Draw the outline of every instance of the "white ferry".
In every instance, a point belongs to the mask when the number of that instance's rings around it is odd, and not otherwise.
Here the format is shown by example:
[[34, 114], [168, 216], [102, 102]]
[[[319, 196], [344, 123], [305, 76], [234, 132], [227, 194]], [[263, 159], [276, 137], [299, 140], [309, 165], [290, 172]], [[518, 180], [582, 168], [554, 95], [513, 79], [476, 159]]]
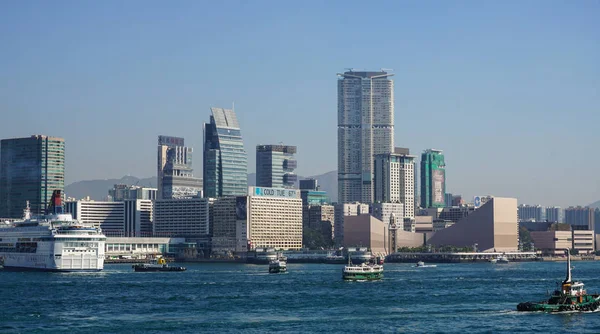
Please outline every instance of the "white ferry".
[[53, 193], [49, 211], [53, 213], [40, 217], [31, 217], [29, 203], [24, 211], [24, 221], [9, 223], [0, 223], [0, 262], [6, 270], [34, 270], [68, 272], [99, 271], [103, 269], [104, 261], [105, 237], [99, 228], [84, 225], [73, 219], [71, 215], [62, 212], [60, 190]]

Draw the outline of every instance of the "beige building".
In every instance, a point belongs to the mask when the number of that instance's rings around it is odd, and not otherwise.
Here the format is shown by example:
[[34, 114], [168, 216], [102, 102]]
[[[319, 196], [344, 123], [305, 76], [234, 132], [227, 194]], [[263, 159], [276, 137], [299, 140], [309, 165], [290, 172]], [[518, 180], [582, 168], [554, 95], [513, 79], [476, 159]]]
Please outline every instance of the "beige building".
[[363, 214], [356, 216], [346, 216], [344, 219], [344, 233], [343, 246], [347, 248], [352, 247], [367, 247], [373, 254], [380, 255], [386, 255], [387, 251], [386, 247], [388, 230], [388, 224], [386, 224], [380, 220], [368, 214]]
[[450, 245], [460, 247], [467, 247], [476, 244], [478, 249], [485, 252], [505, 252], [518, 251], [517, 199], [511, 198], [506, 198], [494, 197], [472, 213], [455, 224], [434, 234], [427, 243], [438, 246], [443, 246]]
[[577, 251], [580, 254], [588, 254], [594, 252], [594, 242], [595, 236], [593, 230], [573, 230], [573, 249]]
[[[249, 187], [248, 193], [253, 195], [247, 196], [246, 213], [237, 212], [238, 219], [246, 215], [247, 222], [246, 229], [248, 250], [252, 250], [258, 248], [272, 248], [280, 250], [302, 249], [302, 202], [299, 190], [295, 189], [255, 187]], [[236, 205], [236, 211], [241, 210], [242, 203], [237, 202]], [[238, 197], [238, 201], [243, 198], [245, 197]], [[241, 226], [245, 226], [242, 222]]]
[[572, 231], [533, 231], [529, 233], [534, 244], [535, 249], [541, 251], [545, 255], [564, 255], [564, 249], [571, 248], [573, 243], [572, 238]]

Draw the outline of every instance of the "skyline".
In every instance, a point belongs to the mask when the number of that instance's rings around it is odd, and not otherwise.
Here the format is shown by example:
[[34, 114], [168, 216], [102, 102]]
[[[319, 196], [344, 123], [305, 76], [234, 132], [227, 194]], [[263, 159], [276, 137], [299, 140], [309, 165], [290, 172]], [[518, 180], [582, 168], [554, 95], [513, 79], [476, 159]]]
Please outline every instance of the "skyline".
[[[600, 70], [599, 23], [595, 20], [600, 6], [596, 1], [571, 4], [538, 1], [521, 4], [469, 3], [386, 3], [379, 8], [356, 2], [340, 4], [288, 4], [231, 2], [224, 4], [179, 3], [177, 7], [137, 2], [120, 4], [40, 3], [33, 8], [19, 3], [0, 3], [0, 41], [8, 52], [0, 54], [0, 108], [4, 122], [0, 122], [1, 138], [26, 137], [37, 134], [66, 138], [66, 185], [79, 180], [155, 175], [155, 138], [162, 134], [182, 137], [198, 152], [202, 150], [202, 123], [207, 122], [210, 107], [229, 107], [234, 101], [248, 157], [249, 173], [254, 172], [256, 145], [282, 143], [297, 146], [298, 175], [314, 175], [336, 170], [337, 124], [336, 74], [348, 67], [369, 70], [393, 67], [395, 92], [395, 146], [408, 148], [416, 154], [428, 148], [443, 149], [447, 164], [447, 192], [464, 196], [491, 195], [517, 197], [520, 203], [562, 206], [587, 205], [600, 199], [600, 179], [593, 174], [600, 157], [594, 153], [598, 142]], [[379, 18], [367, 25], [357, 23], [349, 18], [357, 12]], [[194, 176], [200, 176], [203, 166], [196, 153]]]

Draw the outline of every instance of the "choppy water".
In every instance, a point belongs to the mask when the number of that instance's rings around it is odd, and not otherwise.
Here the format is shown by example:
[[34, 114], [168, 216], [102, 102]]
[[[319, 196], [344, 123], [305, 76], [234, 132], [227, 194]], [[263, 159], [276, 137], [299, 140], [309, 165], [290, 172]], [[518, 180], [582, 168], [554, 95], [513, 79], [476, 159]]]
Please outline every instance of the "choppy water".
[[[0, 332], [87, 332], [91, 333], [132, 332], [258, 332], [435, 333], [492, 333], [507, 332], [566, 333], [600, 333], [600, 313], [551, 314], [515, 312], [516, 304], [522, 301], [546, 299], [545, 292], [554, 290], [556, 282], [564, 278], [565, 263], [511, 263], [506, 265], [480, 264], [439, 264], [437, 268], [415, 268], [408, 264], [385, 264], [385, 279], [373, 282], [344, 282], [341, 278], [342, 265], [307, 264], [288, 264], [289, 272], [285, 274], [267, 274], [267, 266], [232, 264], [186, 264], [188, 272], [134, 273], [129, 265], [107, 265], [104, 272], [88, 274], [66, 273], [0, 272]], [[589, 292], [600, 291], [600, 262], [575, 262], [574, 277], [585, 282]]]

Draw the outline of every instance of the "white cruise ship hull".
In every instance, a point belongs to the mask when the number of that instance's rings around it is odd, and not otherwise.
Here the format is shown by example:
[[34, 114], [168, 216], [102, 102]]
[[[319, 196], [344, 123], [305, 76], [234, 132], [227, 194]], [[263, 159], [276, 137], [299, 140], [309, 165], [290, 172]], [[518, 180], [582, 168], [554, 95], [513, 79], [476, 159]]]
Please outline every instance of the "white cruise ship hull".
[[6, 254], [2, 256], [4, 263], [4, 270], [27, 271], [42, 271], [65, 272], [95, 272], [103, 270], [104, 264], [104, 257], [101, 258], [83, 255], [79, 256], [70, 256], [57, 259], [53, 259], [51, 255], [31, 254]]

